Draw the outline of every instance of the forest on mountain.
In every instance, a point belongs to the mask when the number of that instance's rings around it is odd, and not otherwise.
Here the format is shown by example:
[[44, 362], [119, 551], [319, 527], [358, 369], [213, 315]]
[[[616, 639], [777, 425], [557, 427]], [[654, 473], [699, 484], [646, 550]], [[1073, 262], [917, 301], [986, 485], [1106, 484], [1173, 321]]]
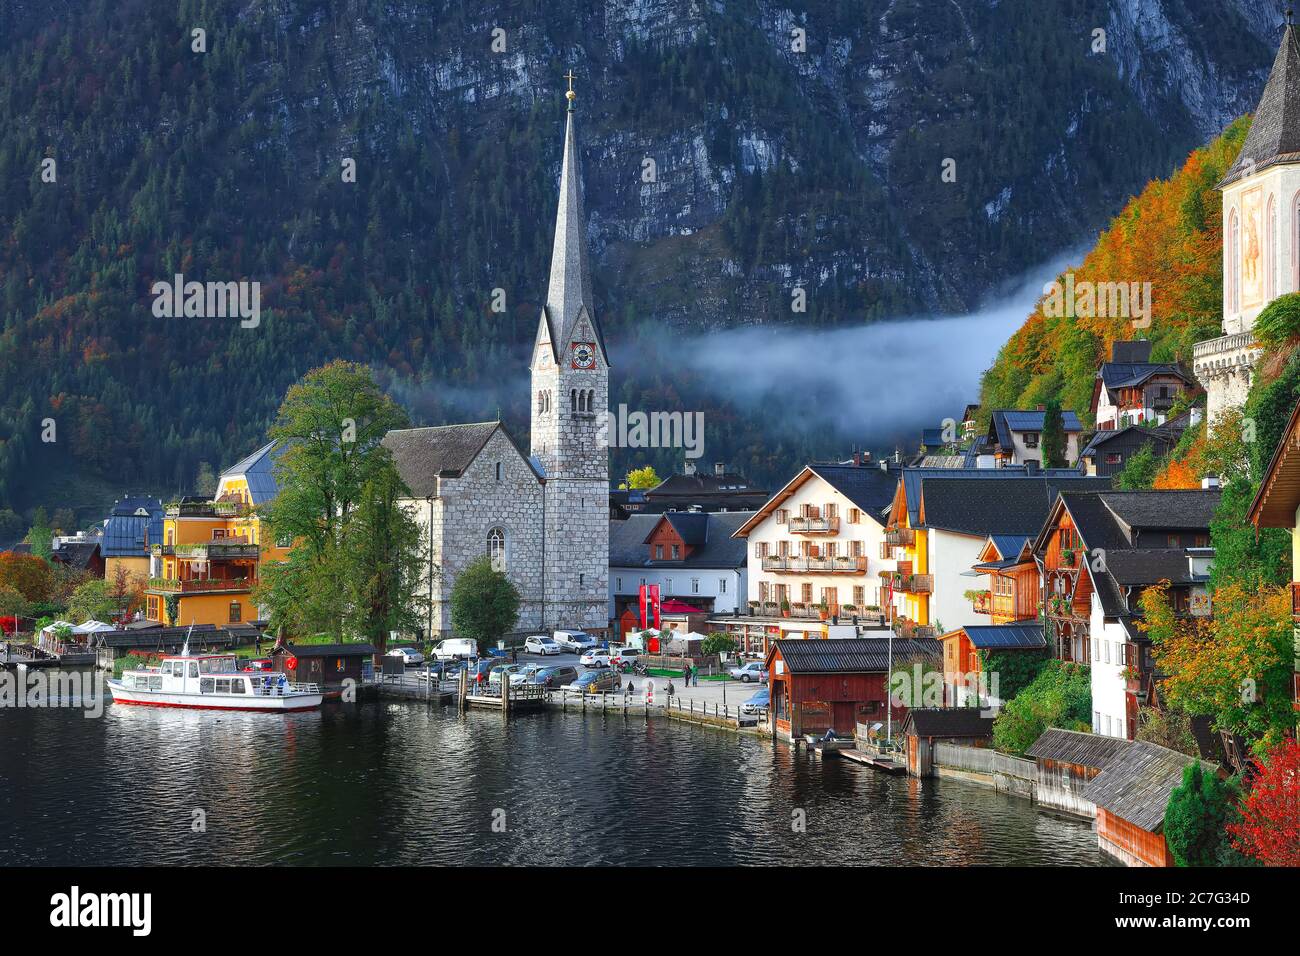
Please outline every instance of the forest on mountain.
[[[419, 424], [502, 417], [518, 436], [527, 434], [526, 358], [545, 285], [562, 125], [561, 72], [576, 66], [597, 302], [615, 358], [611, 406], [704, 410], [710, 421], [710, 456], [771, 485], [784, 481], [792, 462], [843, 455], [872, 437], [863, 429], [772, 428], [783, 401], [730, 402], [676, 372], [672, 361], [687, 336], [746, 323], [846, 327], [938, 310], [962, 311], [1043, 255], [1092, 235], [1135, 188], [1170, 169], [1211, 125], [1245, 110], [1261, 88], [1269, 48], [1247, 2], [1189, 3], [1138, 26], [1123, 2], [1104, 10], [1114, 55], [1091, 52], [1095, 15], [1066, 0], [1003, 0], [941, 15], [921, 0], [865, 0], [860, 8], [816, 0], [779, 12], [746, 0], [704, 6], [682, 0], [640, 0], [616, 7], [523, 0], [457, 3], [290, 0], [55, 0], [42, 4], [6, 0], [0, 17], [0, 505], [74, 507], [82, 520], [100, 518], [107, 498], [130, 490], [174, 494], [259, 446], [289, 383], [336, 357], [366, 363]], [[263, 312], [254, 330], [229, 319], [158, 319], [151, 313], [151, 284], [179, 273], [194, 281], [258, 280]], [[613, 474], [639, 464], [680, 471], [680, 451], [615, 454]], [[1021, 401], [1045, 390], [1030, 362], [1023, 382], [998, 387]], [[491, 30], [499, 24], [513, 44], [503, 57], [490, 53]], [[808, 289], [807, 313], [790, 313], [792, 288]], [[943, 158], [958, 158], [957, 183], [940, 183]], [[658, 182], [641, 181], [646, 156], [657, 160]], [[807, 53], [792, 51], [792, 28], [806, 30]], [[342, 159], [356, 159], [356, 183], [342, 180]], [[506, 312], [491, 311], [493, 289], [505, 291]], [[205, 29], [205, 51], [193, 50], [195, 25]], [[1132, 65], [1158, 38], [1161, 52]]]

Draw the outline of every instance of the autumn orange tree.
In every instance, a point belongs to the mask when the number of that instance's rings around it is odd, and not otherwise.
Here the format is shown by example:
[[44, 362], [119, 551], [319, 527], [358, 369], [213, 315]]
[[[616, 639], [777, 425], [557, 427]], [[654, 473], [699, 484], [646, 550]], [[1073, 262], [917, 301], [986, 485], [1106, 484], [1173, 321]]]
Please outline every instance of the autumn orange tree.
[[8, 586], [21, 594], [29, 602], [43, 602], [49, 599], [53, 583], [53, 573], [49, 563], [34, 555], [10, 552], [2, 552], [0, 556], [0, 586]]
[[1262, 772], [1255, 777], [1251, 789], [1240, 805], [1240, 820], [1228, 824], [1227, 831], [1236, 849], [1268, 866], [1300, 867], [1300, 743], [1292, 736], [1270, 749], [1262, 758]]
[[1144, 591], [1139, 601], [1145, 618], [1141, 625], [1151, 638], [1157, 666], [1165, 676], [1160, 688], [1168, 703], [1191, 714], [1212, 717], [1216, 729], [1241, 735], [1255, 742], [1257, 752], [1278, 744], [1297, 721], [1290, 697], [1294, 655], [1289, 591], [1283, 587], [1251, 585], [1236, 581], [1227, 582], [1214, 591], [1214, 618], [1180, 619], [1173, 610], [1167, 580]]

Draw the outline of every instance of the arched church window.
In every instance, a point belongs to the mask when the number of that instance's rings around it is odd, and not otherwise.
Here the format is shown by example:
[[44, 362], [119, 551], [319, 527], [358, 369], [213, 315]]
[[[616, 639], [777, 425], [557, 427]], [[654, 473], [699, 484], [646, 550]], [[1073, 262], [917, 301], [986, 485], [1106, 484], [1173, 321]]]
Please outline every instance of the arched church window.
[[503, 473], [502, 470], [502, 463], [498, 461], [495, 465], [495, 477], [498, 482], [502, 480]]
[[577, 389], [571, 389], [571, 413], [576, 413], [578, 410], [578, 406]]
[[594, 389], [587, 391], [586, 396], [587, 411], [590, 412], [594, 411]]
[[507, 563], [505, 531], [498, 527], [490, 530], [487, 537], [488, 553], [493, 568], [498, 571], [505, 571]]
[[537, 397], [538, 405], [537, 409], [539, 413], [545, 412], [545, 395], [544, 391], [539, 391]]

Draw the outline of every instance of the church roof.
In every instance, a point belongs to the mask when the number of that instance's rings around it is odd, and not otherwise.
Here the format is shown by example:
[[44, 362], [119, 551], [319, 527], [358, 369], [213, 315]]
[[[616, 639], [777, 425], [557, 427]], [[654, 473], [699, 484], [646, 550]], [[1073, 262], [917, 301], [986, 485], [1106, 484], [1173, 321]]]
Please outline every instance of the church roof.
[[558, 360], [561, 350], [565, 348], [582, 313], [586, 314], [591, 324], [604, 361], [609, 364], [602, 333], [595, 313], [591, 274], [587, 256], [586, 226], [580, 165], [572, 105], [567, 113], [559, 199], [556, 216], [549, 284], [543, 314], [549, 332], [553, 354]]
[[1263, 93], [1255, 112], [1250, 131], [1237, 159], [1219, 184], [1219, 189], [1242, 178], [1252, 169], [1259, 169], [1280, 163], [1300, 162], [1300, 42], [1292, 25], [1288, 24]]
[[391, 430], [385, 436], [382, 443], [391, 453], [400, 476], [415, 497], [429, 497], [437, 494], [437, 477], [459, 477], [473, 462], [496, 431], [500, 430], [523, 459], [536, 469], [531, 460], [520, 451], [518, 445], [499, 421]]

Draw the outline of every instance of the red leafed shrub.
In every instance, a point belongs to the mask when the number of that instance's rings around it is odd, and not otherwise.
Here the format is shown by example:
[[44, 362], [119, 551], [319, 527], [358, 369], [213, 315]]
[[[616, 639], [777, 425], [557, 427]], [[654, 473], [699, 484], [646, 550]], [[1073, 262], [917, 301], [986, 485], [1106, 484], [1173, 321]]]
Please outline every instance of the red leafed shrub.
[[1268, 866], [1300, 867], [1300, 743], [1292, 736], [1272, 749], [1264, 759], [1264, 767], [1241, 804], [1240, 822], [1229, 824], [1227, 828], [1236, 849]]

